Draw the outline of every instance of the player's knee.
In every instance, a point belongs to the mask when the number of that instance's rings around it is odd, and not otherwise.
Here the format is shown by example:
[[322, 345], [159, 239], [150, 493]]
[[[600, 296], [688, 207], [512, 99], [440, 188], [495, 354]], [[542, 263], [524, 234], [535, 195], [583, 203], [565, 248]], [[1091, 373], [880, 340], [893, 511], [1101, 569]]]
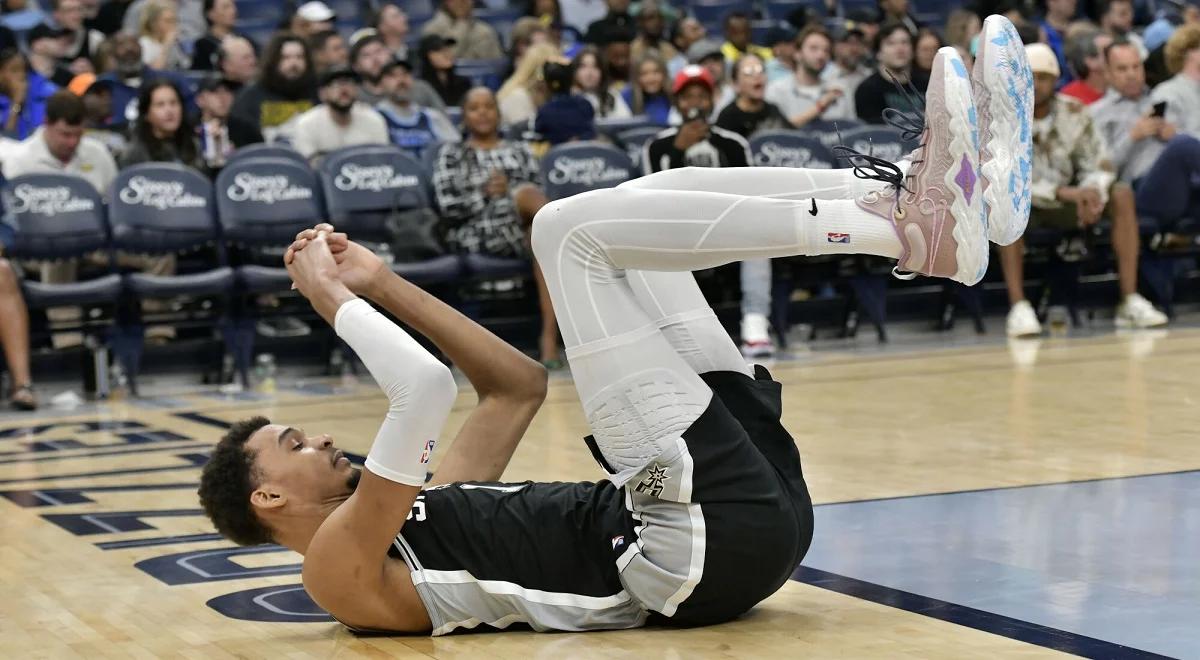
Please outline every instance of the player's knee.
[[[552, 253], [557, 252], [564, 243], [576, 235], [580, 224], [589, 220], [584, 201], [592, 192], [574, 196], [545, 203], [535, 215], [531, 227], [531, 243], [534, 254], [539, 260], [547, 260]], [[590, 205], [595, 205], [594, 199]]]

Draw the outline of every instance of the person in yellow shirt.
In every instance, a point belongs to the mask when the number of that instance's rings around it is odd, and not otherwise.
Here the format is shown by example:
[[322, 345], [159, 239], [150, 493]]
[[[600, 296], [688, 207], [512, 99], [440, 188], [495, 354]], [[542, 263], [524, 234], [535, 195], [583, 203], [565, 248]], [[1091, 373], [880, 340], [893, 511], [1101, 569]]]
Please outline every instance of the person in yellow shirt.
[[733, 12], [724, 19], [724, 31], [726, 40], [720, 49], [727, 62], [734, 62], [747, 53], [756, 55], [766, 63], [774, 57], [771, 49], [751, 43], [751, 29], [749, 17], [745, 13], [739, 12]]

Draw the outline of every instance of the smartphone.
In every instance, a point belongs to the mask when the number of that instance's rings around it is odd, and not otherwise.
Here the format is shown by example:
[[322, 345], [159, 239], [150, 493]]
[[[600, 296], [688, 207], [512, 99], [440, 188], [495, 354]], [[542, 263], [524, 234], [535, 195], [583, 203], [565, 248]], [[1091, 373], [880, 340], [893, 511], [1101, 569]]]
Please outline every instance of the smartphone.
[[690, 108], [684, 116], [684, 121], [687, 122], [705, 118], [704, 117], [702, 110], [698, 108]]
[[1168, 101], [1161, 101], [1154, 104], [1152, 114], [1152, 116], [1161, 118], [1165, 116], [1165, 113], [1168, 105]]

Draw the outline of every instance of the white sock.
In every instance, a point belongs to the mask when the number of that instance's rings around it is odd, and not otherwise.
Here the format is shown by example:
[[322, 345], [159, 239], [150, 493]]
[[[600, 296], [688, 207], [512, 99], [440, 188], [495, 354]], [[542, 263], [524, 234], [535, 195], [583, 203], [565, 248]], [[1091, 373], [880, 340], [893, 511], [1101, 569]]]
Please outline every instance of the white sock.
[[863, 210], [852, 200], [837, 200], [821, 201], [816, 202], [817, 213], [814, 217], [810, 212], [813, 207], [810, 201], [809, 210], [800, 211], [798, 219], [802, 231], [801, 235], [810, 255], [867, 254], [896, 259], [902, 255], [903, 247], [892, 224], [886, 220]]

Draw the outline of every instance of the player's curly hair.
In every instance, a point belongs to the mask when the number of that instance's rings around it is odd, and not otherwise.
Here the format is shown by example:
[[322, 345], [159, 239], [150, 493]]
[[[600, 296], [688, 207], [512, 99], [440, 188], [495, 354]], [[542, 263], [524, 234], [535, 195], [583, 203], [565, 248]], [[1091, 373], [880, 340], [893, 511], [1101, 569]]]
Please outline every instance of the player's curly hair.
[[1183, 66], [1188, 52], [1200, 48], [1200, 25], [1189, 24], [1180, 26], [1169, 39], [1164, 49], [1165, 62], [1170, 73], [1175, 74], [1179, 73]]
[[214, 449], [208, 462], [203, 468], [198, 493], [202, 507], [218, 531], [225, 537], [240, 545], [255, 545], [273, 542], [271, 531], [254, 513], [249, 497], [259, 483], [254, 466], [254, 453], [245, 448], [246, 442], [258, 430], [270, 423], [266, 417], [256, 416], [233, 423]]

